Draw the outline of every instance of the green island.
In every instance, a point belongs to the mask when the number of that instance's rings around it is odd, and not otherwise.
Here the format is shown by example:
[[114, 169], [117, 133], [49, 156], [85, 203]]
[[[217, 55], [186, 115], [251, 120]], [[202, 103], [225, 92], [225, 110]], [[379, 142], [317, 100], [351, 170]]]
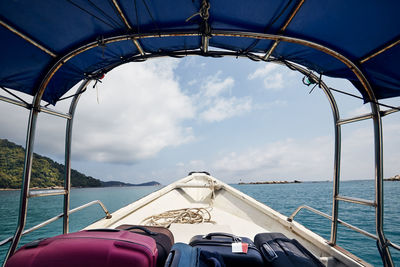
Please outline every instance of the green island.
[[[22, 179], [24, 164], [25, 151], [23, 147], [16, 144], [5, 139], [0, 139], [0, 189], [17, 189], [21, 188]], [[58, 188], [63, 187], [64, 181], [65, 169], [64, 165], [56, 162], [49, 158], [34, 153], [32, 165], [32, 170], [30, 186], [32, 188]], [[87, 176], [71, 168], [71, 183], [72, 187], [99, 187], [122, 186], [147, 186], [160, 185], [160, 183], [153, 181], [145, 183], [137, 184], [126, 183], [117, 181], [109, 181], [105, 182], [90, 176]]]

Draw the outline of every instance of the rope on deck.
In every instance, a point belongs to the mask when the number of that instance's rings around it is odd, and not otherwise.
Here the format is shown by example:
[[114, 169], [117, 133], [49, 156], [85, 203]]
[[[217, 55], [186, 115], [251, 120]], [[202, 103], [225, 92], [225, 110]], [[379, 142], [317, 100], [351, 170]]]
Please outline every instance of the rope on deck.
[[144, 219], [142, 222], [144, 225], [153, 226], [161, 226], [169, 228], [172, 223], [188, 224], [211, 223], [215, 223], [211, 220], [211, 216], [209, 208], [187, 208], [185, 209], [181, 209], [171, 210], [155, 215], [150, 216]]

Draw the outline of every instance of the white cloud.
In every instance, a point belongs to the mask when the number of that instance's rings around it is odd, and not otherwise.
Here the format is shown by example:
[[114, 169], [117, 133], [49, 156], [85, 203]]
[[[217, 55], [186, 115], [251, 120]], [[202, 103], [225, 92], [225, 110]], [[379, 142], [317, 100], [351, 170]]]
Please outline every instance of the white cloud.
[[231, 77], [221, 78], [223, 72], [219, 70], [216, 74], [206, 77], [204, 82], [200, 87], [200, 92], [196, 95], [193, 96], [193, 103], [196, 103], [196, 108], [198, 112], [198, 119], [208, 122], [215, 122], [220, 121], [240, 115], [251, 110], [252, 108], [252, 101], [251, 97], [239, 97], [231, 96], [231, 91], [235, 84], [235, 80]]
[[[272, 179], [331, 180], [333, 175], [333, 146], [334, 142], [333, 137], [324, 136], [326, 137], [319, 137], [308, 140], [292, 139], [281, 140], [255, 148], [251, 148], [244, 151], [236, 151], [224, 154], [214, 161], [213, 167], [216, 173], [216, 177], [220, 176], [234, 182], [239, 178], [246, 178], [252, 181], [255, 179], [263, 180]], [[342, 153], [341, 176], [341, 180], [366, 179], [374, 179], [374, 165], [373, 134], [372, 127], [364, 127], [348, 132], [342, 139]], [[384, 177], [390, 177], [400, 173], [398, 166], [398, 160], [400, 157], [398, 133], [400, 132], [400, 125], [389, 123], [384, 128]]]
[[[203, 85], [197, 77], [187, 84], [199, 87], [199, 94], [188, 96], [182, 92], [175, 73], [178, 62], [174, 60], [159, 60], [142, 63], [134, 63], [123, 66], [108, 74], [98, 88], [100, 104], [97, 103], [96, 91], [90, 86], [79, 103], [74, 124], [73, 151], [73, 159], [109, 162], [110, 164], [91, 165], [99, 174], [97, 178], [108, 171], [101, 170], [113, 166], [116, 180], [122, 167], [130, 176], [133, 168], [143, 168], [143, 179], [150, 177], [181, 177], [191, 170], [210, 170], [215, 177], [224, 179], [247, 178], [331, 179], [333, 172], [333, 139], [329, 137], [314, 138], [310, 140], [288, 139], [241, 150], [229, 147], [233, 152], [220, 155], [217, 159], [209, 157], [190, 161], [192, 154], [183, 156], [188, 160], [174, 159], [172, 169], [161, 165], [149, 167], [141, 165], [116, 167], [111, 163], [135, 163], [140, 160], [153, 157], [163, 149], [188, 143], [194, 138], [193, 130], [184, 124], [189, 120], [198, 119], [207, 122], [215, 122], [239, 116], [256, 109], [268, 109], [272, 107], [288, 105], [285, 101], [258, 104], [250, 97], [240, 97], [235, 91], [235, 76], [224, 75], [221, 71], [207, 78]], [[343, 135], [342, 168], [342, 179], [351, 179], [372, 178], [374, 170], [373, 153], [373, 131], [363, 128]], [[62, 160], [64, 149], [65, 119], [53, 118], [41, 113], [38, 122], [38, 133], [35, 140], [35, 152], [50, 156], [58, 155]], [[6, 138], [24, 145], [28, 115], [28, 111], [6, 103], [0, 103], [0, 138]], [[400, 157], [400, 140], [398, 136], [400, 125], [398, 120], [384, 125], [384, 136], [385, 178], [400, 173], [398, 161]], [[248, 76], [247, 79], [261, 79], [277, 88], [288, 79], [280, 80], [279, 75], [282, 71], [274, 65], [267, 64]], [[368, 104], [350, 113], [354, 116], [370, 112]], [[65, 105], [57, 105], [57, 109], [62, 109]], [[21, 112], [9, 112], [15, 108]], [[266, 77], [272, 77], [270, 82]], [[55, 130], [55, 125], [61, 126]]]
[[194, 79], [188, 82], [189, 87], [190, 86], [192, 86], [198, 82], [196, 81], [198, 80]]
[[192, 129], [181, 126], [183, 121], [194, 117], [194, 109], [190, 98], [182, 93], [173, 72], [177, 65], [176, 60], [164, 60], [142, 64], [131, 64], [122, 66], [116, 71], [109, 73], [99, 87], [100, 95], [100, 104], [96, 103], [94, 90], [90, 90], [83, 98], [78, 109], [76, 131], [74, 138], [74, 152], [84, 158], [102, 162], [117, 162], [130, 163], [156, 155], [159, 151], [168, 146], [177, 146], [192, 140], [193, 136]]
[[251, 80], [255, 79], [256, 78], [263, 78], [268, 75], [274, 72], [278, 69], [279, 69], [279, 66], [274, 64], [264, 64], [264, 66], [260, 68], [256, 69], [256, 71], [248, 75], [248, 79]]
[[[400, 140], [399, 136], [400, 130], [400, 123], [388, 123], [383, 126], [384, 149], [384, 177], [392, 177], [396, 175], [400, 174], [399, 160], [400, 158]], [[393, 116], [399, 116], [399, 114], [393, 114]]]
[[282, 68], [275, 64], [266, 64], [262, 67], [257, 69], [252, 73], [248, 75], [248, 79], [250, 80], [259, 79], [263, 79], [263, 83], [265, 88], [267, 89], [271, 89], [278, 90], [284, 87], [284, 81], [282, 72]]
[[0, 102], [0, 138], [4, 138], [8, 139], [13, 142], [17, 142], [19, 144], [24, 145], [26, 136], [26, 130], [29, 114], [29, 110], [21, 107], [17, 106], [1, 101]]
[[266, 89], [279, 89], [283, 88], [284, 83], [283, 76], [281, 73], [275, 73], [272, 75], [268, 76], [264, 78], [263, 82]]
[[201, 170], [205, 169], [207, 165], [206, 164], [204, 161], [199, 159], [200, 160], [191, 160], [188, 165], [190, 166], [191, 170]]
[[[370, 179], [374, 178], [375, 169], [374, 152], [374, 139], [372, 123], [367, 127], [358, 128], [343, 138], [342, 153], [342, 177], [345, 179], [362, 179], [360, 178]], [[400, 125], [397, 123], [392, 123], [383, 123], [383, 139], [384, 177], [390, 177], [400, 173], [398, 161], [400, 157], [400, 141], [398, 133], [400, 132]]]
[[234, 80], [232, 77], [228, 77], [222, 80], [220, 77], [222, 73], [221, 71], [220, 71], [215, 74], [216, 75], [210, 76], [205, 79], [207, 81], [202, 85], [202, 89], [205, 97], [217, 97], [228, 90], [233, 88], [234, 84]]
[[219, 172], [225, 172], [237, 177], [241, 175], [245, 175], [250, 178], [271, 179], [277, 178], [298, 179], [321, 178], [328, 179], [324, 171], [328, 165], [332, 165], [330, 161], [331, 142], [328, 137], [323, 137], [304, 142], [299, 142], [299, 140], [289, 139], [283, 140], [268, 144], [258, 148], [249, 149], [241, 153], [233, 152], [216, 161], [214, 167]]
[[348, 116], [345, 118], [349, 117], [353, 117], [367, 114], [371, 113], [371, 109], [369, 105], [363, 105], [355, 109], [348, 112]]
[[[82, 96], [77, 108], [74, 125], [72, 149], [73, 159], [130, 164], [140, 160], [152, 157], [165, 148], [171, 146], [178, 146], [194, 139], [192, 129], [182, 125], [184, 121], [196, 117], [191, 98], [183, 94], [175, 76], [174, 71], [178, 64], [176, 60], [167, 59], [142, 63], [138, 64], [134, 63], [124, 65], [106, 75], [106, 76], [98, 86], [99, 105], [97, 101], [97, 92], [90, 84], [87, 90]], [[40, 114], [36, 144], [37, 151], [46, 155], [61, 157], [64, 151], [65, 120]], [[2, 117], [2, 129], [1, 133], [3, 138], [12, 135], [12, 132], [21, 131], [24, 135], [27, 118], [17, 114], [11, 115], [14, 119]], [[14, 125], [15, 119], [22, 120], [22, 126]], [[56, 107], [59, 109], [67, 105], [62, 103]], [[19, 142], [23, 144], [23, 138], [19, 138]]]
[[240, 115], [251, 110], [252, 99], [249, 97], [240, 98], [233, 97], [229, 98], [220, 98], [215, 100], [211, 106], [200, 114], [200, 118], [206, 121], [210, 122], [214, 122], [221, 121], [225, 119]]

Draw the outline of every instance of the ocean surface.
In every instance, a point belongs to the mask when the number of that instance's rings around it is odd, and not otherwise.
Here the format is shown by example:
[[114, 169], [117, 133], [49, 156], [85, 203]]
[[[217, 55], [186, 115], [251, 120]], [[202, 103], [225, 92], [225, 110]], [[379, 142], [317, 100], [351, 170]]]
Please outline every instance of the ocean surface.
[[[247, 185], [233, 185], [234, 187], [287, 216], [294, 212], [299, 205], [308, 205], [330, 215], [331, 211], [332, 182], [307, 183], [297, 184]], [[96, 199], [101, 200], [108, 209], [112, 212], [160, 188], [158, 185], [154, 187], [121, 187], [72, 189], [71, 196], [71, 209]], [[382, 266], [379, 254], [377, 250], [375, 241], [360, 234], [352, 231], [339, 224], [338, 239], [338, 244], [375, 266]], [[396, 244], [400, 244], [400, 207], [399, 203], [400, 189], [400, 182], [384, 182], [385, 194], [385, 227], [386, 237]], [[0, 191], [0, 241], [14, 234], [18, 217], [19, 191]], [[27, 229], [62, 212], [62, 196], [30, 198], [26, 229]], [[373, 208], [355, 204], [340, 202], [339, 218], [371, 233], [375, 233], [374, 226], [375, 221]], [[326, 239], [330, 238], [330, 223], [327, 219], [303, 209], [294, 219]], [[364, 181], [351, 181], [341, 182], [341, 195], [374, 200], [374, 182], [370, 180]], [[99, 205], [95, 205], [70, 215], [70, 231], [77, 231], [105, 215]], [[27, 235], [22, 238], [21, 245], [36, 239], [62, 234], [62, 219]], [[400, 253], [396, 250], [391, 248], [391, 252], [396, 265], [400, 265]], [[2, 263], [9, 244], [0, 247], [0, 262]]]

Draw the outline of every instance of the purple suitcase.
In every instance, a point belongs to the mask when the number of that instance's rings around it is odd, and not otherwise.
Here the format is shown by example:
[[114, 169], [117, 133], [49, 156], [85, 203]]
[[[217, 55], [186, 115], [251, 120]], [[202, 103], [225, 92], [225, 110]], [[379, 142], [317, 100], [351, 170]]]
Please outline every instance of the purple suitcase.
[[115, 266], [156, 267], [157, 252], [156, 244], [153, 238], [142, 235], [129, 232], [110, 229], [100, 229], [98, 230], [90, 230], [67, 234], [32, 242], [20, 248], [9, 260], [5, 266], [8, 267], [17, 267], [21, 266], [32, 267], [40, 266], [45, 267], [55, 266], [60, 267], [107, 267]]

